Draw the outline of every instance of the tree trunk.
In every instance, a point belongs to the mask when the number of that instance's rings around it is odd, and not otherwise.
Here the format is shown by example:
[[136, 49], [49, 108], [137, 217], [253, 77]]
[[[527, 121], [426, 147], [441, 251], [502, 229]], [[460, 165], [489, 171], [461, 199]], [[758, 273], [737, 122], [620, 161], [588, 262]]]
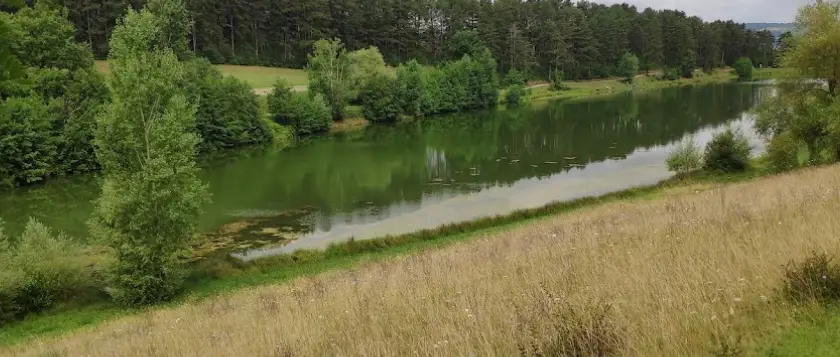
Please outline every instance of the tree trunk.
[[828, 82], [829, 92], [833, 98], [836, 95], [837, 81], [836, 79], [829, 79]]

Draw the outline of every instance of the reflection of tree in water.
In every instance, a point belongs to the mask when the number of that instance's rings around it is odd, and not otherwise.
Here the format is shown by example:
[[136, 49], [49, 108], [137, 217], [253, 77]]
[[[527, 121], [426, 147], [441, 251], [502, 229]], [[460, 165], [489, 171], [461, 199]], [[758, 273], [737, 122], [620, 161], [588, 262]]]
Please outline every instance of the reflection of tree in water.
[[[410, 210], [423, 198], [445, 197], [456, 192], [471, 192], [488, 186], [508, 185], [525, 178], [545, 177], [569, 170], [572, 165], [584, 165], [630, 154], [637, 149], [667, 144], [708, 126], [716, 126], [736, 118], [760, 99], [761, 92], [748, 85], [720, 85], [672, 89], [637, 95], [627, 94], [592, 100], [539, 104], [517, 110], [475, 112], [420, 120], [391, 126], [377, 125], [362, 131], [339, 136], [314, 139], [294, 149], [280, 152], [255, 150], [235, 153], [236, 159], [208, 167], [203, 174], [213, 194], [213, 202], [201, 217], [203, 229], [211, 229], [235, 219], [233, 212], [249, 209], [278, 213], [306, 206], [317, 207], [325, 218], [340, 212], [346, 221], [390, 215], [397, 210]], [[49, 199], [39, 199], [38, 193], [26, 197], [0, 196], [1, 217], [23, 224], [21, 217], [44, 209], [44, 215], [59, 215], [52, 206], [80, 213], [71, 221], [56, 222], [58, 227], [70, 227], [83, 232], [90, 201], [96, 197], [96, 182], [79, 185], [58, 185], [45, 192]], [[13, 213], [6, 213], [11, 205], [20, 205]], [[324, 225], [328, 220], [318, 219]]]

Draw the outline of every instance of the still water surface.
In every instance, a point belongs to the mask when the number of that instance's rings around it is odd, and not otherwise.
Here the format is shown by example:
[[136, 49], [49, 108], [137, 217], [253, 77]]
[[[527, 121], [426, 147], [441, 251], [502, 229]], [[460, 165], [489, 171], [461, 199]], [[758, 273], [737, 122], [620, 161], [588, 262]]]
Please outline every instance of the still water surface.
[[[363, 131], [314, 139], [288, 151], [242, 150], [208, 166], [201, 172], [214, 197], [199, 222], [203, 232], [222, 232], [231, 237], [235, 256], [246, 259], [297, 249], [323, 247], [330, 242], [356, 237], [361, 239], [408, 232], [515, 210], [655, 183], [670, 176], [663, 162], [671, 146], [686, 136], [693, 136], [700, 145], [707, 143], [713, 133], [731, 125], [751, 133], [750, 109], [773, 91], [770, 87], [747, 84], [729, 84], [679, 88], [639, 94], [630, 93], [588, 100], [544, 103], [516, 110], [474, 112], [388, 126], [372, 126]], [[44, 185], [0, 192], [0, 218], [5, 219], [8, 233], [18, 234], [30, 215], [81, 240], [87, 236], [86, 222], [98, 192], [98, 178], [92, 175], [54, 180]], [[760, 151], [761, 142], [754, 140], [753, 145]]]

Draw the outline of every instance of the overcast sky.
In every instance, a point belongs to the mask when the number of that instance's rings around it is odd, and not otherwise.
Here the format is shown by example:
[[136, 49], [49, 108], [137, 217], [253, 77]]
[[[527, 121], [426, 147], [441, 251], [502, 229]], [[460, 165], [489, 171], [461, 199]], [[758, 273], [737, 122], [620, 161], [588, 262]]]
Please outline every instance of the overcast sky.
[[676, 9], [684, 11], [689, 15], [696, 15], [707, 21], [732, 19], [738, 22], [793, 22], [798, 7], [814, 0], [595, 0], [607, 4], [624, 3], [635, 5], [640, 11], [647, 7], [658, 9]]

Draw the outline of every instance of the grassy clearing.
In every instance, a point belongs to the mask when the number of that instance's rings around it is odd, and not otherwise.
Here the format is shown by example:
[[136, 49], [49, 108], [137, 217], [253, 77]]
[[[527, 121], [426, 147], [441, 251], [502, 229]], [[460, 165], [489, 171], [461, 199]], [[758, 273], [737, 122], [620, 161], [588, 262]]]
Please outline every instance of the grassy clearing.
[[[304, 86], [308, 84], [308, 77], [305, 71], [301, 69], [280, 68], [252, 66], [226, 65], [216, 65], [222, 74], [232, 76], [245, 81], [253, 88], [258, 89], [268, 88], [273, 86], [277, 79], [283, 78], [289, 82], [292, 86]], [[100, 60], [95, 63], [97, 69], [103, 73], [109, 73], [107, 61]]]
[[[619, 355], [642, 356], [704, 355], [730, 345], [748, 349], [777, 334], [778, 327], [796, 326], [796, 312], [777, 295], [785, 263], [805, 257], [815, 250], [838, 254], [840, 246], [835, 234], [840, 228], [836, 212], [840, 207], [840, 165], [728, 185], [707, 183], [646, 192], [642, 197], [653, 199], [613, 202], [546, 219], [437, 240], [412, 241], [423, 253], [406, 256], [408, 244], [322, 262], [324, 270], [353, 263], [336, 263], [346, 259], [362, 265], [294, 280], [284, 285], [263, 286], [211, 297], [124, 318], [61, 338], [36, 341], [1, 352], [28, 355], [170, 356], [191, 355], [301, 355], [508, 355], [567, 352], [569, 346], [612, 351]], [[288, 270], [281, 269], [246, 277], [256, 279]]]

